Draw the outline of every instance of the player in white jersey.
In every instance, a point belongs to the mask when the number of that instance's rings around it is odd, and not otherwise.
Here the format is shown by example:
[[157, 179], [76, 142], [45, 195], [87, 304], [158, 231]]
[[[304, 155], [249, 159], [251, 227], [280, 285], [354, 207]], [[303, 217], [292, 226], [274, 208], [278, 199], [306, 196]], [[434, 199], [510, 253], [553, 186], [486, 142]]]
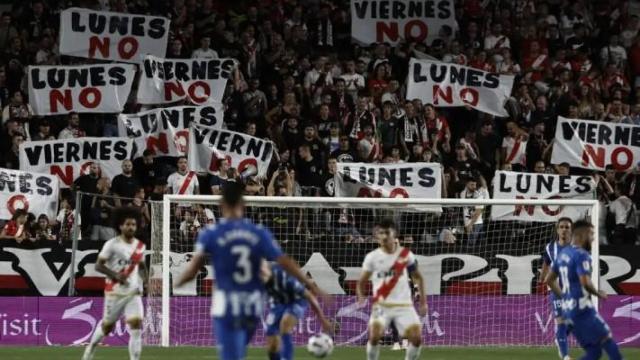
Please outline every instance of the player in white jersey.
[[405, 360], [414, 360], [419, 358], [421, 348], [421, 321], [414, 307], [409, 280], [409, 274], [417, 286], [420, 297], [420, 302], [418, 310], [420, 316], [425, 316], [428, 310], [423, 279], [417, 268], [417, 262], [412, 252], [407, 248], [402, 247], [397, 240], [395, 224], [392, 220], [384, 220], [379, 223], [375, 234], [380, 247], [366, 255], [363, 264], [363, 272], [358, 282], [357, 289], [358, 297], [361, 304], [365, 302], [365, 287], [368, 281], [372, 280], [373, 294], [371, 318], [369, 322], [369, 339], [367, 345], [367, 360], [378, 360], [380, 351], [379, 343], [387, 327], [393, 322], [397, 328], [400, 336], [410, 341], [406, 353]]
[[106, 242], [99, 254], [95, 270], [106, 275], [105, 286], [105, 294], [103, 315], [101, 326], [97, 326], [90, 343], [86, 348], [82, 360], [92, 360], [97, 345], [103, 338], [111, 332], [116, 322], [123, 313], [129, 328], [129, 350], [130, 360], [139, 360], [142, 346], [141, 339], [143, 312], [143, 306], [141, 296], [143, 292], [143, 286], [147, 281], [147, 272], [144, 258], [145, 244], [133, 236], [137, 229], [139, 214], [137, 209], [130, 207], [121, 207], [114, 211], [114, 221], [120, 235]]

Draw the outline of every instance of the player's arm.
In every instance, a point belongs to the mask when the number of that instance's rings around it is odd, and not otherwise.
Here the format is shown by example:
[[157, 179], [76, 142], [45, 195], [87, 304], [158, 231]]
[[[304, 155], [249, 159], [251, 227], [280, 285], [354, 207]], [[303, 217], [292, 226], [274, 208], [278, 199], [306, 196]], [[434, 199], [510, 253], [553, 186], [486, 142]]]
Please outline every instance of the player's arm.
[[316, 315], [320, 321], [322, 325], [323, 332], [328, 333], [332, 333], [332, 324], [325, 316], [322, 309], [319, 304], [316, 297], [309, 291], [305, 289], [304, 296], [310, 304], [312, 310]]
[[607, 296], [605, 292], [596, 290], [592, 282], [591, 275], [591, 257], [582, 253], [578, 253], [577, 260], [574, 265], [581, 285], [588, 293], [604, 300]]
[[414, 263], [414, 267], [410, 273], [414, 283], [418, 286], [418, 291], [420, 298], [420, 302], [418, 311], [421, 317], [427, 315], [428, 311], [428, 305], [426, 299], [426, 293], [424, 283], [424, 279], [420, 272], [419, 272], [417, 267], [417, 263]]
[[543, 262], [540, 274], [539, 282], [544, 283], [546, 279], [550, 269], [548, 264], [545, 262]]
[[176, 287], [180, 287], [187, 283], [195, 278], [199, 271], [205, 263], [205, 256], [204, 252], [197, 251], [191, 260], [188, 264], [186, 269], [180, 276], [178, 280], [175, 285]]
[[366, 301], [365, 291], [365, 287], [368, 282], [369, 282], [372, 272], [367, 270], [364, 270], [361, 275], [357, 282], [356, 291], [358, 299], [358, 302], [362, 304]]
[[118, 282], [124, 285], [127, 285], [127, 281], [125, 276], [110, 269], [106, 265], [107, 259], [100, 257], [99, 256], [95, 266], [96, 271], [103, 274], [114, 281]]
[[553, 268], [552, 267], [550, 272], [549, 270], [548, 273], [545, 279], [545, 282], [548, 287], [552, 290], [554, 294], [561, 298], [562, 294], [562, 291], [557, 280], [558, 276], [556, 272], [555, 272]]
[[586, 274], [582, 275], [581, 274], [579, 278], [582, 286], [588, 293], [597, 297], [601, 299], [606, 299], [607, 296], [605, 292], [601, 290], [596, 290], [592, 282], [591, 277], [590, 275]]

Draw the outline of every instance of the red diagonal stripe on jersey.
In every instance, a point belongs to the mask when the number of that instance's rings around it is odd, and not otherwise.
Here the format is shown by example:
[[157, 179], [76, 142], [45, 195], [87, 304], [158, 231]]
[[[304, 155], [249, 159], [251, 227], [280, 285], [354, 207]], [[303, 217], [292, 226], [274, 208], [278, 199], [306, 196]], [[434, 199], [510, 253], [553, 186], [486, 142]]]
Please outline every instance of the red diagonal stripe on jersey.
[[392, 266], [394, 273], [393, 277], [383, 284], [376, 292], [373, 299], [373, 303], [375, 303], [382, 298], [386, 298], [390, 293], [396, 285], [402, 275], [404, 270], [408, 265], [408, 257], [410, 250], [407, 248], [403, 248], [395, 262]]
[[[138, 243], [135, 249], [130, 258], [130, 262], [129, 266], [121, 271], [120, 273], [128, 277], [139, 263], [144, 255], [143, 249], [144, 243], [138, 240]], [[105, 280], [105, 292], [112, 291], [116, 283], [107, 277]]]

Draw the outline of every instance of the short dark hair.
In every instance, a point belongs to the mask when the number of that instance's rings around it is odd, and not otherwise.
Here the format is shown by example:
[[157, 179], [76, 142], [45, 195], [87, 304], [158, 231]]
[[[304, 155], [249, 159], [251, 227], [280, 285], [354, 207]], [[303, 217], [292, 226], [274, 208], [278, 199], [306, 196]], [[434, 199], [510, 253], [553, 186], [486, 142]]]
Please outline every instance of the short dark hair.
[[187, 157], [185, 156], [178, 156], [176, 160], [176, 164], [182, 159], [188, 160], [187, 159]]
[[576, 231], [584, 229], [593, 228], [593, 224], [589, 221], [585, 220], [579, 220], [574, 223], [573, 224], [573, 230]]
[[567, 222], [572, 225], [573, 225], [573, 220], [571, 218], [567, 217], [562, 217], [558, 219], [557, 224], [560, 224], [562, 222]]
[[17, 219], [21, 216], [26, 216], [28, 213], [23, 209], [16, 209], [12, 217], [12, 220], [16, 220]]
[[222, 202], [228, 206], [235, 207], [243, 202], [243, 192], [244, 190], [241, 184], [234, 182], [227, 182], [222, 188]]
[[127, 219], [133, 219], [136, 221], [136, 225], [140, 223], [140, 211], [136, 208], [129, 206], [122, 206], [114, 209], [113, 214], [113, 218], [114, 226], [117, 230]]
[[396, 229], [396, 225], [394, 220], [392, 218], [388, 217], [386, 217], [379, 221], [378, 224], [379, 227], [385, 229]]

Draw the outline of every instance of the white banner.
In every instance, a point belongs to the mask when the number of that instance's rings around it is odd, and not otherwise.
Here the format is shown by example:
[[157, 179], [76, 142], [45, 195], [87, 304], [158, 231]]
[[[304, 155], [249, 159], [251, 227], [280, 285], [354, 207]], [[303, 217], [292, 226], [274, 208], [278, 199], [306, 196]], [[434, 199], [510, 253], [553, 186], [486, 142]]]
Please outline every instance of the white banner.
[[504, 107], [511, 94], [514, 80], [514, 76], [491, 73], [460, 65], [412, 58], [409, 65], [407, 100], [420, 99], [425, 103], [432, 104], [437, 107], [468, 106], [480, 111], [494, 115], [504, 117], [509, 115]]
[[574, 167], [579, 167], [594, 170], [605, 170], [607, 165], [611, 165], [618, 171], [625, 171], [635, 168], [640, 161], [640, 126], [589, 120], [570, 119], [559, 116], [554, 141], [551, 163], [558, 164], [565, 162]]
[[224, 111], [223, 104], [217, 103], [212, 105], [202, 106], [184, 106], [154, 109], [136, 114], [119, 114], [118, 119], [119, 136], [134, 139], [136, 146], [136, 157], [140, 157], [145, 149], [151, 150], [155, 156], [186, 156], [188, 152], [189, 128], [192, 123], [201, 126], [218, 129], [222, 127]]
[[448, 26], [455, 33], [456, 25], [453, 0], [428, 1], [410, 0], [380, 0], [376, 1], [362, 0], [351, 0], [351, 28], [352, 38], [358, 42], [368, 45], [375, 43], [386, 43], [395, 44], [410, 39], [419, 43], [427, 42], [429, 44], [438, 37], [439, 32], [444, 26]]
[[189, 153], [188, 157], [190, 170], [198, 172], [206, 172], [213, 173], [217, 171], [218, 159], [226, 158], [229, 162], [231, 167], [236, 168], [241, 174], [246, 170], [255, 169], [254, 173], [261, 177], [266, 177], [269, 164], [274, 151], [274, 146], [272, 142], [245, 134], [221, 129], [215, 129], [191, 126], [189, 142]]
[[61, 12], [60, 19], [60, 54], [94, 59], [111, 60], [134, 63], [141, 63], [145, 55], [165, 56], [170, 24], [170, 20], [164, 17], [148, 16], [111, 12], [95, 11], [82, 8], [69, 8]]
[[138, 102], [142, 104], [161, 104], [170, 103], [186, 99], [194, 104], [199, 105], [210, 103], [221, 102], [226, 88], [227, 80], [232, 78], [232, 72], [235, 66], [234, 59], [164, 59], [153, 56], [146, 56], [143, 63], [138, 90]]
[[21, 170], [27, 170], [54, 175], [59, 178], [61, 187], [66, 188], [70, 187], [79, 176], [89, 172], [89, 168], [92, 163], [99, 163], [102, 175], [111, 179], [122, 172], [121, 165], [123, 160], [132, 158], [133, 152], [133, 140], [125, 138], [95, 138], [87, 137], [83, 138], [45, 141], [27, 141], [20, 145], [19, 161]]
[[93, 65], [65, 66], [28, 66], [28, 77], [29, 101], [36, 115], [49, 115], [66, 114], [71, 112], [86, 113], [116, 113], [121, 112], [128, 98], [135, 75], [135, 66], [130, 64], [97, 64]]
[[54, 176], [45, 174], [20, 171], [0, 168], [0, 219], [10, 220], [16, 209], [23, 209], [34, 214], [36, 218], [43, 213], [51, 220], [55, 218], [58, 207], [59, 185], [58, 179]]
[[338, 163], [338, 171], [334, 177], [336, 197], [366, 197], [389, 198], [401, 197], [408, 198], [441, 198], [441, 165], [437, 163], [413, 163], [391, 164], [347, 163]]
[[[564, 176], [552, 174], [525, 173], [506, 171], [496, 171], [493, 181], [493, 199], [595, 199], [596, 184], [594, 178], [590, 176]], [[497, 220], [513, 220], [547, 222], [553, 222], [562, 217], [568, 217], [574, 220], [583, 218], [589, 213], [590, 207], [586, 206], [561, 206], [503, 205], [493, 205], [491, 211], [491, 218]]]

